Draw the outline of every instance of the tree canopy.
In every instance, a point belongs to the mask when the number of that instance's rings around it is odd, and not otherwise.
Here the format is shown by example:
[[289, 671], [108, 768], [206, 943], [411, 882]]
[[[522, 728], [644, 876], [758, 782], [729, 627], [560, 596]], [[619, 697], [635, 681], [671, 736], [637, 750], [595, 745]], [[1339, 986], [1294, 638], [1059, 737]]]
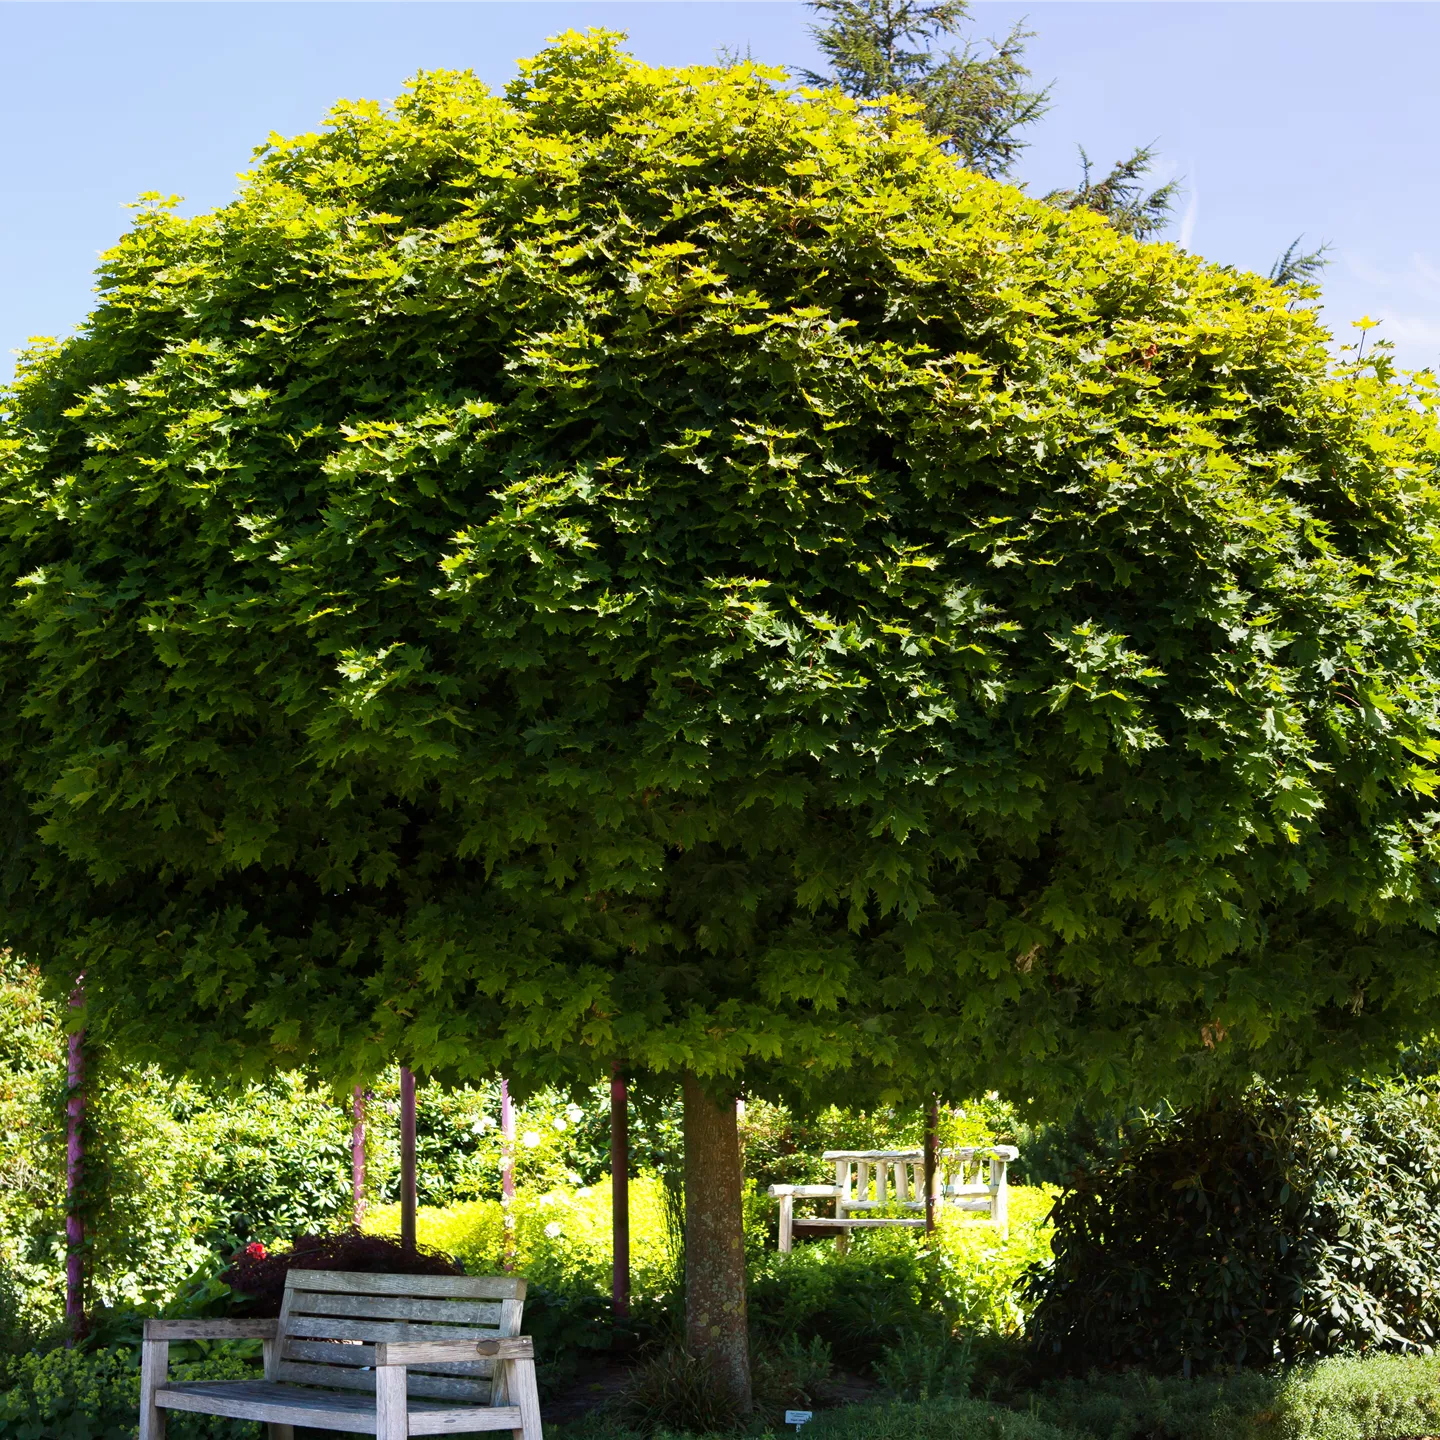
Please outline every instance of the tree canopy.
[[66, 984], [77, 969], [111, 1034], [198, 1068], [239, 1072], [295, 1062], [354, 1079], [394, 1056], [425, 1070], [546, 1075], [615, 1059], [770, 1088], [1007, 1088], [1021, 1097], [1134, 1087], [1201, 1090], [1231, 1074], [1346, 1072], [1440, 1016], [1436, 943], [1436, 440], [1432, 390], [1376, 363], [1331, 371], [1317, 323], [1268, 282], [1125, 236], [958, 167], [916, 122], [782, 85], [758, 68], [646, 68], [596, 33], [561, 37], [498, 96], [465, 73], [422, 73], [395, 104], [341, 103], [321, 133], [269, 140], [233, 203], [194, 218], [153, 197], [103, 263], [99, 304], [80, 335], [30, 353], [4, 401], [0, 446], [0, 652], [3, 938]]

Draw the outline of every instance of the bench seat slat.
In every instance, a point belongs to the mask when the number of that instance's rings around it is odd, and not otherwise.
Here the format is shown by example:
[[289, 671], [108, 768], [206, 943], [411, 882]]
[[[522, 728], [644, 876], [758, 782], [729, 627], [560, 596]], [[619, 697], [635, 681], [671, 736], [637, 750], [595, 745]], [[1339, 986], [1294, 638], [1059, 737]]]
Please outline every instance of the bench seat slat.
[[[211, 1381], [168, 1385], [155, 1393], [158, 1408], [250, 1420], [370, 1434], [377, 1433], [375, 1402], [369, 1395], [328, 1392], [264, 1381]], [[496, 1429], [517, 1429], [522, 1424], [519, 1406], [478, 1406], [464, 1407], [413, 1399], [407, 1405], [411, 1435], [457, 1433]]]
[[292, 1270], [287, 1273], [287, 1283], [298, 1301], [303, 1293], [316, 1291], [365, 1295], [388, 1295], [496, 1300], [524, 1299], [527, 1281], [520, 1277], [473, 1276], [407, 1276], [358, 1272], [340, 1272]]
[[402, 1320], [408, 1319], [455, 1324], [465, 1324], [497, 1328], [501, 1319], [501, 1303], [493, 1301], [451, 1300], [435, 1297], [420, 1297], [346, 1294], [316, 1291], [299, 1291], [292, 1297], [291, 1314], [327, 1315]]

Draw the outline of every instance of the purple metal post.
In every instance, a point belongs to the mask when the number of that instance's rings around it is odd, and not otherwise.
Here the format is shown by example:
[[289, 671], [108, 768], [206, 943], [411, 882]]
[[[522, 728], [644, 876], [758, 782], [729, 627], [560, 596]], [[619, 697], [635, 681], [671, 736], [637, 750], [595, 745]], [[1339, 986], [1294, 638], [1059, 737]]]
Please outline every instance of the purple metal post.
[[630, 1307], [630, 1236], [628, 1182], [628, 1096], [626, 1080], [619, 1064], [612, 1066], [611, 1093], [612, 1261], [612, 1314], [616, 1320], [627, 1317]]
[[[84, 1331], [85, 1228], [81, 1205], [81, 1192], [84, 1168], [85, 1074], [84, 1030], [77, 1029], [68, 1036], [67, 1095], [66, 1236], [67, 1250], [65, 1316], [67, 1328], [67, 1346], [72, 1346]], [[77, 980], [70, 1001], [72, 1008], [79, 1009], [84, 1005], [84, 978], [82, 974]]]
[[417, 1194], [416, 1171], [416, 1084], [413, 1072], [407, 1066], [400, 1069], [401, 1137], [401, 1246], [405, 1254], [414, 1255], [416, 1248], [416, 1210]]
[[501, 1115], [500, 1123], [502, 1144], [501, 1152], [502, 1205], [504, 1237], [503, 1266], [508, 1272], [513, 1266], [515, 1217], [513, 1211], [515, 1195], [514, 1160], [515, 1152], [515, 1119], [506, 1079], [502, 1077], [500, 1083]]
[[353, 1224], [358, 1229], [363, 1221], [365, 1209], [365, 1142], [366, 1138], [365, 1119], [365, 1093], [362, 1086], [356, 1085], [353, 1094], [353, 1118], [351, 1142], [352, 1156], [352, 1200]]

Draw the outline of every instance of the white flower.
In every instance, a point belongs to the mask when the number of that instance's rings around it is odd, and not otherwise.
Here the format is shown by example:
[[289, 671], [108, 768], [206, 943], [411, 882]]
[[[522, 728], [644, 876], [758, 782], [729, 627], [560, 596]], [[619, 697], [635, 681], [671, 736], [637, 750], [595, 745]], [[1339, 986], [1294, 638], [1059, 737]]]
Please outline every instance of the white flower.
[[562, 1228], [559, 1222], [552, 1221], [544, 1227], [544, 1234], [551, 1239], [556, 1238], [561, 1234]]
[[522, 1144], [527, 1148], [532, 1149], [538, 1147], [541, 1142], [541, 1138], [538, 1132], [530, 1130], [525, 1132], [522, 1137]]
[[558, 1116], [552, 1121], [554, 1130], [563, 1132], [567, 1127], [567, 1122], [564, 1117]]
[[483, 1134], [494, 1122], [487, 1116], [482, 1115], [475, 1120], [472, 1124], [472, 1132], [478, 1135]]
[[571, 1123], [578, 1123], [583, 1117], [584, 1112], [579, 1105], [572, 1102], [566, 1106], [566, 1114]]

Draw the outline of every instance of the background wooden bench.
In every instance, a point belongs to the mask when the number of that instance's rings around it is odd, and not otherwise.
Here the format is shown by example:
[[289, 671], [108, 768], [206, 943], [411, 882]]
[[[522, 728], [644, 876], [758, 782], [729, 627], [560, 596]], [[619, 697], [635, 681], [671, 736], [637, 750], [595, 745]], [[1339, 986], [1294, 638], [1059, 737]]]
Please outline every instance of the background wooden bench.
[[[413, 1276], [290, 1270], [278, 1320], [147, 1320], [142, 1350], [140, 1440], [163, 1440], [167, 1410], [180, 1410], [268, 1423], [269, 1440], [293, 1440], [294, 1425], [375, 1435], [382, 1440], [408, 1440], [409, 1436], [510, 1430], [515, 1440], [543, 1440], [531, 1339], [519, 1336], [526, 1284], [515, 1277]], [[264, 1341], [264, 1379], [170, 1383], [166, 1378], [170, 1340], [260, 1338]]]
[[[779, 1200], [779, 1250], [789, 1253], [795, 1232], [833, 1233], [842, 1246], [850, 1231], [857, 1228], [924, 1228], [925, 1222], [924, 1153], [919, 1149], [900, 1151], [829, 1151], [822, 1158], [835, 1164], [834, 1184], [800, 1185], [772, 1185], [767, 1193]], [[985, 1214], [1001, 1231], [1008, 1230], [1008, 1163], [1019, 1156], [1014, 1146], [955, 1147], [938, 1152], [935, 1176], [936, 1207]], [[806, 1198], [833, 1200], [833, 1216], [795, 1217], [794, 1200]], [[897, 1209], [921, 1211], [919, 1218], [880, 1215], [874, 1212]]]

